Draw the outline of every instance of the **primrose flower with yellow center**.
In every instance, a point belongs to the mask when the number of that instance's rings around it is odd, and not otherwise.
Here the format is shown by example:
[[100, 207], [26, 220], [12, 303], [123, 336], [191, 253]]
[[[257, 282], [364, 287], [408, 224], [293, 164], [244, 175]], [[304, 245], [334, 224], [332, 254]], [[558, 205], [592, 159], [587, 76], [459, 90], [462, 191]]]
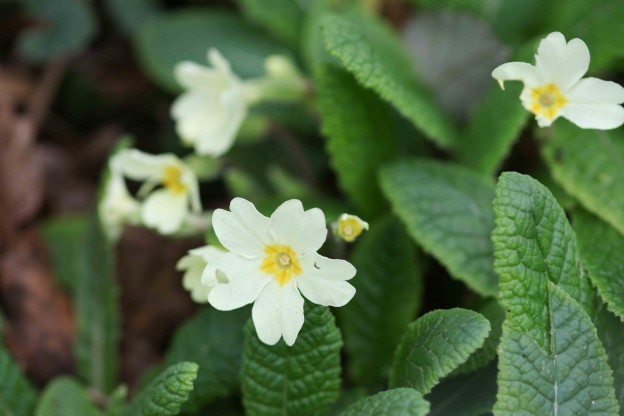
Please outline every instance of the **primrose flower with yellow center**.
[[344, 213], [340, 216], [338, 220], [334, 225], [334, 231], [337, 236], [348, 242], [352, 242], [365, 230], [369, 230], [369, 224], [361, 219], [357, 216]]
[[327, 258], [316, 253], [326, 240], [327, 231], [324, 213], [317, 208], [304, 211], [302, 203], [294, 199], [285, 202], [268, 218], [258, 212], [252, 203], [242, 198], [235, 198], [230, 205], [230, 211], [216, 209], [213, 215], [213, 228], [221, 243], [229, 252], [207, 267], [204, 273], [204, 281], [211, 279], [217, 269], [227, 277], [227, 283], [215, 285], [207, 297], [211, 305], [220, 310], [232, 310], [253, 302], [252, 317], [258, 336], [263, 343], [273, 345], [283, 337], [287, 345], [293, 345], [304, 322], [304, 296], [313, 303], [328, 306], [343, 306], [354, 297], [355, 288], [347, 282], [357, 271], [348, 261]]
[[[145, 182], [138, 195], [147, 195], [141, 207], [141, 219], [146, 226], [156, 228], [161, 234], [171, 234], [180, 229], [190, 210], [198, 214], [201, 210], [197, 178], [193, 172], [178, 158], [174, 154], [152, 155], [134, 149], [128, 149], [119, 153], [119, 162], [120, 168], [124, 175], [130, 179]], [[158, 185], [163, 185], [158, 189], [154, 190]]]
[[512, 62], [503, 64], [493, 70], [492, 75], [504, 89], [504, 80], [521, 80], [525, 85], [520, 97], [523, 107], [534, 114], [540, 127], [550, 126], [558, 117], [562, 116], [582, 128], [601, 129], [614, 129], [624, 124], [624, 108], [618, 104], [624, 103], [624, 88], [616, 83], [590, 77], [581, 79], [589, 68], [590, 56], [586, 43], [579, 39], [573, 39], [566, 43], [565, 37], [559, 31], [550, 34], [540, 42], [535, 59], [535, 65], [521, 62]]
[[220, 271], [216, 271], [204, 282], [202, 282], [202, 275], [207, 266], [220, 258], [226, 251], [213, 246], [204, 246], [189, 251], [187, 255], [180, 259], [176, 266], [177, 270], [184, 271], [183, 282], [183, 287], [190, 292], [192, 300], [198, 303], [208, 303], [208, 295], [213, 287], [220, 283], [226, 283], [227, 279]]
[[172, 105], [171, 114], [176, 121], [176, 129], [183, 142], [194, 147], [197, 153], [204, 155], [220, 156], [229, 150], [241, 125], [247, 114], [249, 105], [254, 95], [252, 88], [242, 81], [232, 72], [229, 62], [215, 49], [209, 49], [208, 54], [208, 60], [213, 67], [206, 67], [190, 61], [180, 62], [174, 69], [174, 75], [179, 84], [186, 90]]

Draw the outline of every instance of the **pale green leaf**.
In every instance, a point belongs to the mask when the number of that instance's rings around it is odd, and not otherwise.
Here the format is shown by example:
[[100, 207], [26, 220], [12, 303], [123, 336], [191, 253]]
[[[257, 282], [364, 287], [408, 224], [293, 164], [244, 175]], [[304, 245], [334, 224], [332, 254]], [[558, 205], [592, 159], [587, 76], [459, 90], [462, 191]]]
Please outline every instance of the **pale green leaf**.
[[493, 255], [490, 233], [494, 227], [494, 217], [491, 206], [494, 195], [494, 188], [492, 184], [467, 168], [451, 164], [427, 160], [412, 160], [393, 164], [383, 169], [381, 173], [381, 183], [382, 189], [390, 201], [396, 214], [403, 220], [413, 238], [448, 269], [452, 276], [463, 281], [472, 289], [483, 296], [494, 296], [497, 290], [497, 277], [492, 269]]
[[418, 391], [410, 388], [397, 388], [378, 393], [378, 394], [360, 400], [348, 407], [340, 416], [424, 416], [428, 414], [429, 408], [429, 404]]
[[241, 361], [243, 345], [243, 328], [249, 316], [249, 308], [242, 308], [234, 311], [222, 312], [206, 306], [177, 330], [165, 358], [165, 364], [169, 365], [184, 360], [190, 360], [198, 364], [199, 368], [193, 389], [184, 407], [185, 411], [192, 413], [200, 410], [203, 405], [210, 402], [219, 397], [225, 396], [239, 389]]
[[543, 151], [544, 156], [554, 178], [564, 189], [568, 193], [574, 197], [588, 210], [617, 229], [620, 233], [624, 234], [624, 171], [621, 167], [624, 160], [624, 130], [620, 129], [607, 131], [582, 129], [564, 120], [558, 120], [551, 132], [545, 140]]
[[551, 339], [549, 319], [547, 283], [551, 281], [561, 287], [584, 306], [587, 312], [592, 310], [592, 292], [589, 280], [580, 273], [576, 237], [563, 211], [547, 188], [529, 176], [513, 173], [503, 173], [500, 177], [493, 206], [496, 214], [496, 227], [492, 236], [495, 253], [495, 269], [500, 277], [499, 286], [499, 300], [507, 312], [506, 320], [513, 322], [517, 329], [526, 333], [542, 350], [547, 350]]
[[103, 414], [90, 399], [88, 393], [84, 387], [71, 377], [61, 377], [53, 380], [42, 394], [35, 416], [100, 416]]
[[5, 416], [28, 416], [32, 415], [37, 399], [37, 393], [23, 373], [21, 369], [0, 343], [0, 415]]
[[493, 206], [496, 214], [496, 227], [493, 234], [495, 254], [495, 268], [500, 277], [499, 299], [507, 312], [499, 349], [498, 395], [495, 410], [496, 415], [527, 414], [531, 415], [584, 414], [617, 414], [617, 403], [614, 397], [612, 376], [606, 362], [606, 356], [587, 313], [593, 310], [593, 292], [587, 278], [580, 273], [576, 238], [563, 211], [549, 191], [537, 181], [527, 176], [515, 173], [505, 173], [500, 177]]
[[318, 91], [323, 133], [327, 138], [327, 148], [332, 166], [337, 174], [339, 183], [342, 189], [365, 215], [374, 215], [384, 210], [385, 203], [376, 181], [377, 172], [383, 163], [392, 159], [397, 153], [397, 143], [391, 114], [385, 103], [374, 93], [361, 87], [350, 74], [340, 68], [330, 64], [318, 65], [315, 71], [316, 86]]
[[193, 383], [197, 376], [198, 368], [197, 364], [190, 362], [181, 362], [165, 369], [157, 378], [152, 381], [140, 391], [129, 406], [125, 409], [124, 416], [162, 416], [177, 415], [180, 411], [181, 407], [187, 399], [194, 387]]
[[78, 52], [86, 46], [96, 33], [97, 29], [97, 22], [90, 3], [80, 0], [26, 0], [25, 5], [28, 14], [42, 22], [34, 28], [24, 31], [18, 39], [18, 48], [21, 54], [30, 60], [39, 63], [70, 55]]
[[390, 387], [411, 387], [424, 394], [428, 393], [444, 377], [448, 375], [461, 364], [465, 362], [471, 354], [481, 347], [490, 330], [490, 325], [487, 319], [478, 313], [464, 309], [456, 308], [448, 310], [435, 310], [424, 315], [410, 325], [399, 346], [396, 351], [394, 360], [390, 375]]
[[497, 369], [496, 363], [493, 362], [488, 365], [472, 373], [459, 375], [459, 376], [445, 379], [439, 384], [425, 397], [431, 404], [431, 410], [428, 416], [476, 416], [487, 414], [491, 411], [496, 399], [496, 393], [497, 387], [496, 383]]
[[450, 148], [454, 146], [456, 141], [456, 134], [453, 124], [447, 115], [443, 113], [435, 103], [432, 97], [417, 80], [411, 69], [411, 65], [406, 53], [398, 39], [383, 22], [370, 15], [355, 10], [339, 15], [327, 15], [322, 20], [323, 36], [326, 48], [333, 56], [337, 57], [348, 71], [352, 73], [360, 84], [374, 91], [391, 104], [425, 134], [429, 138], [441, 147]]
[[166, 13], [149, 20], [137, 33], [136, 46], [140, 61], [148, 75], [162, 87], [172, 92], [180, 91], [180, 87], [174, 79], [173, 68], [178, 62], [189, 60], [207, 66], [207, 50], [212, 47], [218, 49], [231, 64], [233, 71], [243, 79], [264, 73], [264, 59], [271, 54], [286, 52], [284, 48], [248, 23], [239, 16], [229, 11], [210, 9], [186, 9], [179, 11]]
[[342, 345], [342, 338], [335, 324], [333, 316], [327, 307], [306, 303], [304, 310], [305, 321], [294, 345], [290, 347], [285, 344], [283, 340], [273, 346], [266, 345], [259, 340], [251, 320], [247, 325], [243, 359], [242, 378], [243, 402], [248, 416], [278, 416], [322, 415], [338, 397], [340, 385], [340, 349]]
[[420, 306], [423, 291], [419, 264], [416, 257], [415, 248], [401, 223], [393, 217], [386, 217], [372, 224], [369, 232], [360, 238], [350, 260], [358, 271], [356, 278], [352, 280], [357, 292], [353, 300], [338, 311], [343, 330], [346, 350], [349, 354], [349, 364], [353, 380], [363, 386], [373, 386], [380, 383], [387, 377], [395, 349]]
[[105, 0], [105, 6], [119, 28], [125, 33], [129, 35], [133, 35], [150, 19], [158, 15], [160, 9], [158, 0], [134, 0], [130, 1], [124, 0]]
[[592, 215], [582, 210], [575, 210], [574, 215], [574, 228], [578, 236], [579, 248], [584, 267], [587, 269], [590, 279], [611, 311], [624, 321], [624, 237], [611, 227]]

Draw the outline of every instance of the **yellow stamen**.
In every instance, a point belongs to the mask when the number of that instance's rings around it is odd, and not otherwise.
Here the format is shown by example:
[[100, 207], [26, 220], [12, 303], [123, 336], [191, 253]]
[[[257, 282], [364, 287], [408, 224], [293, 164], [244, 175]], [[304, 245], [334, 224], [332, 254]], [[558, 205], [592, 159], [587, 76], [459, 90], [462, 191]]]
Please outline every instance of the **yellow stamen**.
[[264, 250], [266, 255], [260, 267], [261, 271], [268, 274], [272, 274], [281, 286], [287, 283], [292, 277], [292, 275], [297, 275], [301, 273], [301, 268], [296, 254], [290, 246], [286, 245], [267, 245]]
[[170, 165], [165, 168], [163, 178], [163, 183], [166, 188], [170, 191], [174, 193], [178, 194], [186, 192], [187, 188], [181, 181], [182, 173], [182, 169], [179, 167], [174, 165]]
[[537, 115], [542, 115], [550, 120], [554, 119], [561, 108], [569, 102], [560, 91], [558, 87], [553, 83], [549, 83], [540, 87], [533, 88], [531, 91], [531, 98], [530, 111]]

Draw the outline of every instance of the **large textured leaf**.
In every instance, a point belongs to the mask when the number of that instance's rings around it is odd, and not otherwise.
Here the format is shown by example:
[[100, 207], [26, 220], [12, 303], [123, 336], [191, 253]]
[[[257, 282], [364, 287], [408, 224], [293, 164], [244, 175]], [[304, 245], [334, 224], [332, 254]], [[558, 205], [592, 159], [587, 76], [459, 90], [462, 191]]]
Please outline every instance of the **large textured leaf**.
[[490, 413], [495, 402], [497, 386], [496, 384], [497, 368], [496, 363], [493, 362], [488, 365], [474, 372], [446, 379], [436, 386], [433, 389], [425, 398], [431, 403], [431, 410], [428, 416], [478, 416]]
[[240, 381], [240, 373], [243, 344], [243, 328], [249, 316], [248, 307], [228, 312], [218, 311], [211, 307], [204, 307], [196, 315], [177, 330], [166, 356], [165, 364], [169, 365], [184, 360], [191, 360], [199, 365], [197, 377], [194, 383], [194, 388], [184, 406], [185, 410], [191, 413], [196, 412], [205, 404], [219, 397], [227, 395], [239, 389]]
[[482, 345], [490, 330], [490, 325], [487, 319], [478, 313], [464, 309], [457, 308], [449, 310], [438, 310], [430, 312], [421, 317], [410, 325], [397, 350], [390, 375], [390, 387], [411, 387], [424, 394], [428, 393], [439, 381], [468, 359], [470, 355]]
[[178, 92], [180, 88], [173, 76], [173, 67], [179, 62], [186, 60], [195, 61], [203, 65], [208, 65], [206, 60], [207, 50], [211, 47], [217, 48], [230, 61], [233, 71], [243, 78], [260, 75], [263, 71], [264, 60], [268, 55], [284, 52], [284, 48], [235, 14], [227, 11], [215, 10], [187, 10], [163, 14], [148, 21], [138, 32], [136, 45], [139, 57], [147, 73], [162, 87], [172, 92]]
[[259, 340], [251, 321], [247, 324], [243, 360], [242, 378], [243, 402], [248, 416], [294, 416], [321, 415], [338, 397], [340, 382], [340, 349], [342, 345], [342, 338], [335, 325], [334, 318], [328, 308], [307, 303], [304, 310], [305, 321], [294, 345], [289, 348], [282, 340], [274, 346], [266, 345]]
[[397, 388], [382, 392], [358, 401], [347, 408], [339, 416], [424, 416], [428, 414], [429, 408], [429, 404], [418, 391], [408, 388]]
[[549, 281], [547, 286], [548, 302], [545, 306], [549, 313], [551, 338], [546, 349], [541, 348], [531, 335], [521, 329], [512, 321], [508, 320], [504, 323], [499, 362], [498, 393], [494, 411], [498, 415], [516, 415], [520, 414], [537, 415], [619, 415], [619, 408], [614, 392], [614, 382], [604, 349], [600, 342], [594, 326], [581, 305], [577, 302], [560, 287]]
[[574, 212], [574, 228], [578, 236], [579, 248], [584, 267], [588, 270], [590, 279], [611, 311], [624, 320], [624, 237], [611, 227], [586, 211], [578, 210]]
[[291, 0], [236, 0], [242, 12], [248, 19], [257, 23], [265, 28], [276, 37], [293, 47], [297, 47], [299, 43], [301, 30], [304, 17], [303, 3]]
[[599, 337], [606, 351], [610, 367], [613, 371], [616, 397], [619, 403], [620, 409], [624, 409], [624, 323], [614, 315], [607, 310], [604, 304], [599, 303], [593, 315], [593, 319], [597, 329]]
[[118, 346], [120, 323], [118, 308], [118, 289], [115, 275], [114, 254], [105, 237], [99, 221], [96, 217], [92, 215], [83, 240], [83, 244], [73, 255], [83, 261], [76, 263], [75, 277], [68, 279], [74, 281], [76, 286], [75, 305], [78, 326], [77, 341], [77, 353], [79, 374], [91, 386], [105, 392], [110, 391], [117, 382]]
[[389, 109], [374, 93], [361, 87], [348, 72], [331, 64], [326, 64], [316, 68], [315, 75], [319, 98], [323, 132], [327, 139], [327, 149], [331, 159], [331, 163], [338, 176], [339, 184], [344, 191], [365, 215], [369, 216], [380, 212], [384, 207], [384, 200], [376, 182], [377, 172], [381, 165], [395, 156], [397, 152], [396, 136], [393, 132], [393, 123]]
[[155, 379], [142, 389], [129, 406], [124, 410], [124, 416], [162, 416], [177, 415], [180, 411], [181, 407], [187, 399], [194, 386], [193, 382], [197, 376], [198, 365], [191, 362], [181, 362], [167, 368]]
[[20, 53], [30, 60], [39, 63], [51, 60], [78, 52], [87, 45], [97, 30], [97, 22], [90, 4], [80, 0], [29, 0], [25, 2], [27, 11], [32, 17], [42, 22], [34, 28], [24, 31], [19, 38], [18, 46]]
[[51, 382], [43, 393], [34, 416], [101, 416], [103, 414], [90, 399], [87, 390], [75, 380], [68, 377], [60, 377]]
[[406, 162], [399, 162], [384, 168], [381, 173], [382, 190], [390, 200], [394, 210], [407, 226], [412, 237], [448, 269], [452, 276], [463, 281], [472, 289], [485, 296], [494, 296], [497, 290], [497, 277], [492, 269], [493, 255], [490, 233], [494, 227], [494, 217], [491, 206], [494, 195], [494, 187], [489, 182], [473, 172], [463, 167], [427, 160], [413, 160]]
[[28, 416], [32, 415], [37, 399], [37, 393], [26, 378], [16, 362], [10, 356], [0, 343], [0, 415], [15, 416]]
[[328, 15], [322, 20], [323, 36], [327, 50], [341, 61], [347, 70], [352, 73], [363, 86], [371, 89], [391, 104], [432, 140], [440, 146], [447, 148], [454, 146], [456, 139], [456, 133], [450, 119], [438, 108], [430, 94], [419, 84], [411, 70], [411, 65], [404, 49], [394, 35], [383, 23], [372, 16], [355, 11], [339, 15]]
[[579, 273], [576, 239], [563, 211], [546, 188], [530, 177], [514, 173], [505, 173], [500, 177], [493, 206], [496, 214], [496, 227], [492, 236], [495, 252], [495, 268], [500, 277], [499, 299], [507, 312], [499, 349], [499, 389], [494, 413], [503, 415], [512, 414], [617, 414], [617, 404], [614, 399], [613, 382], [606, 360], [606, 356], [587, 313], [592, 311], [593, 292], [587, 279]]
[[384, 380], [388, 373], [395, 350], [409, 323], [413, 320], [420, 305], [422, 294], [422, 285], [419, 265], [416, 261], [415, 250], [410, 238], [398, 220], [391, 217], [387, 217], [372, 224], [370, 232], [363, 236], [351, 257], [351, 261], [358, 271], [357, 278], [352, 281], [358, 293], [351, 302], [338, 310], [343, 329], [346, 350], [349, 354], [349, 366], [353, 378], [359, 385], [372, 386]]
[[585, 208], [616, 228], [620, 233], [624, 234], [624, 170], [621, 169], [624, 158], [624, 130], [620, 129], [608, 131], [581, 129], [565, 120], [559, 120], [554, 127], [552, 135], [546, 138], [543, 154], [555, 180], [561, 184], [565, 191], [576, 198]]

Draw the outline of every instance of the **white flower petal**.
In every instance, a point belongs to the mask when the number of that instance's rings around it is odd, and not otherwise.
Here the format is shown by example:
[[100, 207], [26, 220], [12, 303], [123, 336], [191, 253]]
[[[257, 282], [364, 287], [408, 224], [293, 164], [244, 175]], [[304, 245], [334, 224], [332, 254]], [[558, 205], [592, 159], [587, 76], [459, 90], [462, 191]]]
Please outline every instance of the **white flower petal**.
[[145, 225], [156, 229], [163, 234], [170, 234], [176, 232], [180, 227], [188, 212], [188, 205], [186, 193], [175, 194], [165, 189], [161, 189], [150, 194], [144, 202], [142, 208], [141, 216]]
[[224, 250], [212, 245], [206, 245], [208, 246], [203, 246], [189, 251], [189, 254], [193, 256], [200, 257], [207, 263], [215, 262], [228, 252]]
[[305, 297], [316, 304], [339, 307], [344, 305], [352, 299], [356, 292], [355, 288], [345, 281], [352, 278], [356, 274], [356, 269], [348, 262], [344, 260], [330, 259], [317, 254], [314, 258], [313, 264], [306, 264], [303, 273], [295, 277], [299, 289]]
[[180, 165], [179, 159], [175, 156], [171, 154], [153, 155], [135, 149], [122, 150], [116, 157], [118, 165], [124, 175], [134, 180], [159, 179], [163, 177], [163, 167], [169, 165]]
[[538, 85], [540, 83], [539, 74], [535, 66], [522, 62], [509, 62], [499, 66], [492, 71], [492, 77], [498, 81], [502, 89], [504, 89], [504, 81], [513, 80], [517, 80], [522, 81], [525, 85], [532, 86]]
[[185, 61], [178, 64], [174, 67], [174, 76], [179, 84], [186, 89], [194, 89], [206, 91], [214, 91], [221, 87], [226, 79], [223, 74], [215, 70], [190, 61]]
[[570, 103], [563, 108], [562, 112], [562, 116], [582, 128], [607, 130], [617, 128], [624, 124], [624, 108], [616, 104], [584, 104]]
[[207, 94], [201, 91], [189, 91], [176, 99], [171, 108], [171, 115], [176, 121], [176, 130], [178, 134], [186, 143], [193, 144], [197, 142], [199, 136], [207, 131], [215, 131], [221, 111], [217, 100], [217, 96]]
[[202, 273], [207, 263], [200, 257], [190, 253], [186, 256], [185, 256], [177, 263], [176, 268], [179, 270], [184, 270], [183, 283], [183, 287], [191, 293], [191, 298], [198, 303], [208, 303], [208, 295], [212, 287], [208, 285], [204, 285], [201, 281]]
[[269, 345], [273, 345], [277, 343], [282, 336], [287, 345], [291, 346], [294, 344], [298, 334], [304, 323], [304, 316], [303, 309], [304, 301], [292, 280], [281, 287], [274, 279], [266, 285], [255, 302], [252, 311], [252, 317], [258, 336], [262, 342]]
[[555, 32], [550, 34], [540, 42], [536, 56], [536, 66], [542, 77], [545, 82], [554, 82], [563, 91], [565, 91], [581, 79], [589, 67], [590, 57], [589, 51], [585, 43], [579, 39], [573, 39], [567, 43], [564, 36], [560, 32]]
[[304, 212], [303, 206], [300, 200], [293, 199], [285, 202], [279, 206], [271, 216], [271, 220], [270, 225], [272, 234], [277, 243], [290, 245], [300, 257], [307, 254], [316, 252], [322, 246], [326, 239], [327, 233], [326, 223], [324, 214], [319, 208], [314, 208]]
[[234, 198], [230, 204], [230, 211], [219, 209], [214, 211], [212, 220], [214, 231], [222, 245], [229, 250], [244, 256], [263, 256], [265, 246], [270, 242], [269, 223], [269, 219], [258, 212], [252, 203], [242, 198]]
[[575, 104], [620, 104], [624, 102], [624, 89], [621, 85], [611, 81], [607, 81], [592, 77], [588, 77], [581, 80], [576, 84], [565, 94], [568, 101]]
[[206, 274], [216, 269], [222, 271], [227, 277], [228, 282], [223, 284], [217, 284], [210, 293], [208, 299], [211, 305], [217, 309], [226, 311], [236, 309], [255, 301], [262, 290], [273, 278], [269, 275], [265, 274], [260, 271], [260, 267], [261, 259], [247, 259], [234, 253], [227, 253], [211, 264], [206, 269], [202, 278], [203, 282], [209, 281], [212, 278]]
[[233, 76], [229, 62], [218, 50], [214, 48], [210, 48], [208, 51], [207, 58], [211, 65], [218, 70], [223, 73], [229, 76]]

